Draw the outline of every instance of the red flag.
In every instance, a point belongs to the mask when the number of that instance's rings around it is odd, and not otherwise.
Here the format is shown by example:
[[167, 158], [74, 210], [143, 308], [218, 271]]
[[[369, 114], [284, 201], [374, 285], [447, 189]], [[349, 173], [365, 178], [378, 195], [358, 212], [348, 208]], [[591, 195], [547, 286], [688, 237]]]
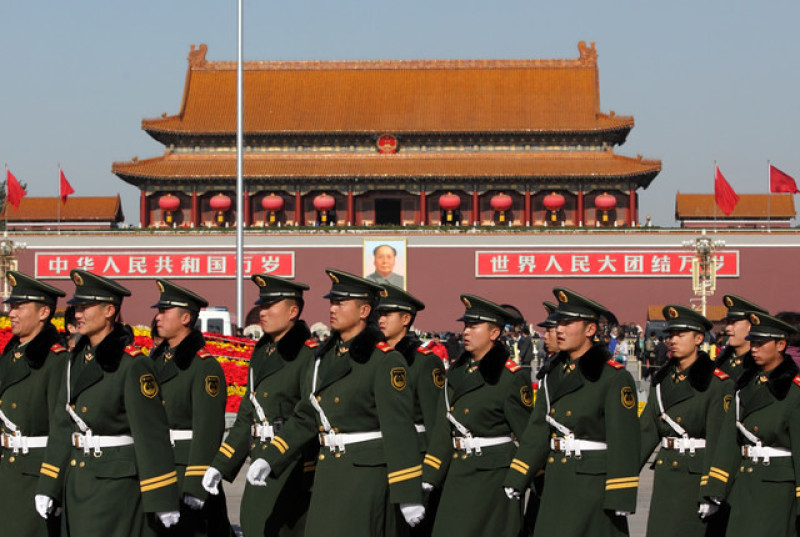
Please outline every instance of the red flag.
[[800, 193], [798, 189], [795, 181], [792, 177], [771, 165], [770, 166], [770, 192], [773, 193], [792, 193], [790, 194]]
[[739, 200], [739, 197], [724, 177], [717, 166], [715, 166], [715, 174], [714, 183], [715, 195], [715, 202], [726, 216], [730, 216]]
[[7, 182], [6, 186], [7, 190], [6, 195], [6, 201], [12, 205], [17, 210], [22, 199], [27, 193], [17, 180], [10, 170], [6, 169], [7, 175]]
[[67, 197], [75, 192], [66, 178], [62, 170], [59, 167], [60, 185], [60, 196], [63, 204], [65, 204], [67, 200]]

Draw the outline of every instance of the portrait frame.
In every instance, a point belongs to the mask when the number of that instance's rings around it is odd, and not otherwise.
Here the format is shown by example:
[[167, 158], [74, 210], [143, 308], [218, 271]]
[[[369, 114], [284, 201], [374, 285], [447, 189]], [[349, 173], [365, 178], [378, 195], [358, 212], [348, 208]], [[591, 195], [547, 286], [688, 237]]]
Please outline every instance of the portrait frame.
[[[365, 278], [378, 283], [385, 283], [386, 281], [406, 290], [408, 281], [407, 274], [407, 244], [405, 238], [375, 238], [371, 237], [363, 239], [362, 260], [362, 273]], [[375, 253], [380, 246], [387, 246], [394, 251], [394, 265], [388, 280], [380, 277], [376, 266]], [[399, 286], [397, 277], [401, 278]]]

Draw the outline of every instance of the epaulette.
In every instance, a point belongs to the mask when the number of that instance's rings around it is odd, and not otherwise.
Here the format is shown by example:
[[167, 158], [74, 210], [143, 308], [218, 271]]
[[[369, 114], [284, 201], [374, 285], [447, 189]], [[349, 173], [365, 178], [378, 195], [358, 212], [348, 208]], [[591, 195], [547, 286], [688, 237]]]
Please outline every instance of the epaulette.
[[433, 351], [421, 345], [417, 348], [417, 352], [419, 352], [419, 353], [427, 356], [428, 355], [433, 354]]
[[61, 353], [69, 350], [57, 342], [50, 347], [50, 351], [57, 353]]
[[[728, 374], [727, 374], [719, 368], [715, 368], [714, 373], [715, 376], [721, 380], [726, 380], [730, 378]], [[797, 382], [797, 377], [795, 377], [795, 382]]]
[[134, 357], [139, 355], [142, 354], [142, 350], [134, 345], [129, 345], [125, 347], [124, 352]]
[[622, 369], [626, 366], [614, 360], [607, 360], [606, 364], [616, 369]]
[[380, 350], [385, 353], [387, 353], [395, 349], [393, 347], [384, 341], [381, 341], [376, 344], [376, 348]]
[[794, 377], [793, 381], [796, 385], [800, 386], [800, 375], [798, 375]]
[[305, 346], [312, 349], [317, 347], [319, 346], [319, 342], [318, 342], [313, 339], [307, 339], [309, 340], [305, 341]]
[[505, 367], [510, 371], [513, 373], [519, 371], [522, 367], [519, 365], [511, 359], [508, 359], [505, 363]]
[[214, 356], [206, 349], [208, 348], [204, 347], [197, 351], [196, 355], [202, 359], [205, 359], [209, 357]]

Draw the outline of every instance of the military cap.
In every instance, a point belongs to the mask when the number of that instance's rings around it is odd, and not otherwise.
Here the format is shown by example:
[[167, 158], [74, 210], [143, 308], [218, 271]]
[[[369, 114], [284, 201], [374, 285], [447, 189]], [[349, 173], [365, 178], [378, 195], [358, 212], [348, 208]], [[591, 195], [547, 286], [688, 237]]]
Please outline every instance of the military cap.
[[582, 319], [597, 322], [601, 317], [605, 317], [609, 323], [613, 325], [618, 324], [616, 317], [608, 309], [596, 302], [566, 288], [557, 287], [553, 289], [553, 294], [557, 298], [558, 302], [555, 313], [559, 320]]
[[75, 293], [68, 303], [71, 304], [101, 302], [106, 302], [119, 305], [123, 298], [131, 295], [131, 291], [112, 280], [92, 273], [84, 270], [74, 269], [70, 273], [71, 278], [76, 287]]
[[799, 333], [797, 329], [791, 325], [775, 317], [769, 315], [760, 311], [752, 311], [747, 313], [747, 318], [751, 324], [749, 335], [745, 338], [748, 340], [757, 340], [786, 339], [791, 335]]
[[309, 289], [309, 286], [303, 283], [291, 281], [284, 278], [263, 274], [253, 274], [250, 279], [259, 287], [259, 297], [255, 304], [261, 306], [268, 306], [286, 298], [295, 298], [302, 299], [304, 291]]
[[510, 304], [501, 304], [500, 306], [508, 312], [512, 319], [507, 323], [515, 327], [521, 326], [525, 324], [525, 320], [523, 315], [520, 310], [516, 307]]
[[768, 314], [768, 311], [753, 303], [739, 296], [727, 294], [723, 296], [723, 302], [727, 309], [725, 320], [730, 321], [735, 321], [749, 318], [749, 312], [758, 312]]
[[516, 319], [516, 314], [510, 312], [501, 306], [483, 298], [473, 295], [461, 295], [460, 298], [466, 309], [464, 315], [456, 320], [467, 323], [490, 322], [502, 328], [511, 323]]
[[158, 303], [152, 306], [154, 308], [164, 308], [181, 307], [193, 312], [198, 312], [200, 309], [208, 306], [208, 301], [195, 293], [189, 290], [164, 279], [157, 279], [156, 283], [161, 294]]
[[322, 298], [338, 300], [361, 299], [373, 301], [388, 294], [383, 286], [350, 273], [329, 268], [325, 271], [333, 283], [328, 294], [324, 295]]
[[42, 303], [54, 308], [59, 297], [64, 297], [67, 293], [19, 272], [10, 270], [6, 272], [6, 277], [11, 288], [11, 294], [3, 303], [37, 302]]
[[379, 311], [399, 311], [415, 313], [424, 309], [425, 307], [424, 303], [402, 289], [390, 284], [384, 284], [383, 287], [386, 292], [386, 296], [381, 296], [376, 309]]
[[546, 301], [542, 303], [545, 309], [549, 316], [543, 321], [537, 324], [537, 326], [545, 328], [551, 328], [556, 326], [558, 321], [558, 316], [556, 313], [557, 305], [553, 303]]
[[691, 308], [680, 305], [667, 305], [662, 310], [664, 316], [667, 321], [666, 332], [691, 330], [697, 332], [704, 333], [712, 329], [713, 324], [705, 317]]

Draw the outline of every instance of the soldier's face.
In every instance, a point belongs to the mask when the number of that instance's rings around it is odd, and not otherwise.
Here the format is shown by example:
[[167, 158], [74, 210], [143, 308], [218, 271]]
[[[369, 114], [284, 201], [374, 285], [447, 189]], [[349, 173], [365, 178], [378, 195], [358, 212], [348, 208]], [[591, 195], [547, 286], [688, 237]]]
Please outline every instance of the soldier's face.
[[595, 323], [582, 320], [573, 320], [568, 319], [559, 321], [556, 329], [558, 351], [569, 353], [572, 358], [576, 358], [588, 351], [592, 344], [592, 339], [596, 333], [597, 327]]
[[672, 331], [667, 336], [667, 344], [671, 357], [680, 360], [692, 357], [697, 351], [698, 346], [702, 344], [703, 336], [695, 331], [687, 331]]
[[745, 345], [747, 342], [744, 338], [749, 334], [751, 323], [746, 319], [739, 319], [732, 322], [728, 322], [725, 327], [725, 333], [728, 338], [728, 344], [735, 348]]
[[76, 304], [75, 309], [75, 314], [78, 333], [83, 336], [91, 336], [101, 333], [108, 325], [114, 321], [115, 310], [112, 304], [95, 302], [93, 303]]
[[388, 246], [383, 245], [377, 248], [374, 258], [374, 265], [379, 275], [386, 277], [393, 272], [395, 266], [396, 260], [393, 250]]
[[751, 344], [750, 351], [755, 362], [763, 371], [769, 371], [781, 363], [783, 359], [782, 353], [786, 347], [786, 340], [779, 340], [771, 339], [769, 340], [754, 340], [749, 343]]
[[156, 318], [158, 333], [161, 338], [169, 341], [172, 346], [171, 340], [180, 334], [184, 330], [184, 326], [189, 322], [191, 315], [186, 311], [177, 307], [159, 308]]
[[33, 302], [18, 302], [11, 304], [11, 308], [9, 314], [12, 334], [18, 337], [22, 343], [26, 343], [38, 334], [50, 311], [49, 307]]
[[475, 323], [469, 322], [465, 324], [463, 334], [464, 346], [465, 350], [475, 356], [482, 357], [492, 346], [494, 342], [500, 335], [501, 331], [497, 326], [488, 322], [477, 322]]
[[378, 324], [385, 337], [390, 340], [405, 334], [410, 320], [410, 315], [407, 313], [396, 311], [381, 311], [379, 315]]
[[350, 299], [348, 300], [331, 300], [329, 309], [330, 317], [330, 322], [332, 329], [341, 332], [347, 332], [357, 327], [364, 318], [364, 320], [368, 317], [370, 310], [370, 306], [357, 300]]
[[294, 319], [297, 315], [299, 310], [298, 306], [294, 302], [287, 300], [279, 300], [279, 301], [262, 307], [259, 311], [259, 318], [261, 327], [264, 333], [268, 334], [274, 339], [288, 331], [292, 326]]
[[554, 353], [558, 352], [558, 345], [557, 338], [556, 327], [545, 328], [543, 339], [545, 348], [548, 353]]

